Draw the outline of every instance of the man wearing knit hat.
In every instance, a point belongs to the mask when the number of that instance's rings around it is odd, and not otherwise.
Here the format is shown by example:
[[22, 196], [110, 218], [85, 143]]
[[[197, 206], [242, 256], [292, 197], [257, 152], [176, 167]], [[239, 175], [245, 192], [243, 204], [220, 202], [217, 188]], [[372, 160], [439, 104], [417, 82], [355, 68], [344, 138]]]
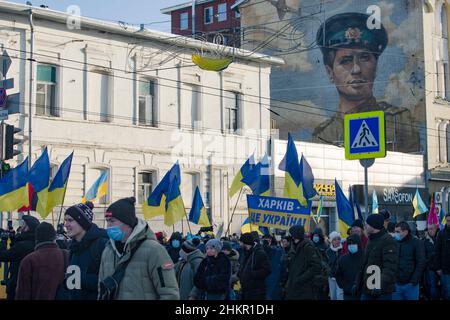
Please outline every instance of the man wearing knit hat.
[[35, 251], [25, 257], [20, 264], [15, 300], [54, 300], [59, 284], [63, 281], [65, 272], [64, 267], [68, 262], [69, 253], [65, 250], [60, 250], [56, 243], [56, 232], [52, 225], [43, 221], [36, 229], [36, 244]]
[[90, 201], [85, 204], [81, 203], [71, 206], [65, 211], [64, 222], [68, 237], [71, 239], [69, 246], [70, 254], [70, 259], [69, 266], [76, 266], [80, 269], [81, 277], [81, 288], [73, 288], [69, 290], [71, 281], [71, 275], [67, 273], [63, 288], [58, 291], [58, 299], [77, 300], [96, 300], [98, 293], [98, 275], [102, 253], [108, 240], [108, 238], [105, 230], [100, 228], [92, 222], [94, 214], [92, 210], [94, 207]]
[[15, 296], [16, 286], [20, 263], [28, 254], [34, 251], [35, 243], [35, 231], [39, 223], [38, 219], [30, 215], [25, 215], [22, 217], [23, 223], [21, 232], [17, 234], [13, 243], [9, 249], [0, 250], [0, 262], [6, 262], [10, 263], [10, 276], [7, 283], [6, 290], [8, 300], [14, 300]]
[[[355, 296], [362, 292], [361, 300], [392, 300], [392, 294], [395, 290], [396, 277], [398, 262], [398, 246], [394, 239], [389, 235], [384, 227], [384, 217], [379, 214], [372, 214], [366, 218], [366, 230], [369, 236], [369, 241], [364, 256], [362, 268], [356, 279], [356, 283], [353, 289], [353, 293]], [[379, 277], [377, 282], [375, 277]]]
[[176, 276], [180, 290], [180, 299], [183, 300], [196, 299], [198, 295], [198, 290], [195, 288], [193, 279], [201, 262], [202, 262], [204, 258], [204, 254], [197, 248], [191, 240], [187, 240], [182, 243], [180, 251], [180, 255], [181, 259], [175, 266]]
[[[174, 265], [166, 250], [158, 241], [154, 233], [145, 221], [136, 217], [135, 205], [136, 199], [132, 197], [119, 200], [110, 205], [106, 211], [105, 216], [107, 223], [107, 232], [110, 240], [107, 244], [102, 257], [99, 275], [99, 299], [106, 299], [105, 292], [105, 284], [111, 281], [118, 282], [118, 287], [113, 297], [107, 299], [122, 300], [179, 300], [179, 290], [174, 270]], [[118, 277], [115, 273], [117, 266], [126, 266], [122, 279], [117, 281]], [[142, 275], [149, 275], [143, 278]]]

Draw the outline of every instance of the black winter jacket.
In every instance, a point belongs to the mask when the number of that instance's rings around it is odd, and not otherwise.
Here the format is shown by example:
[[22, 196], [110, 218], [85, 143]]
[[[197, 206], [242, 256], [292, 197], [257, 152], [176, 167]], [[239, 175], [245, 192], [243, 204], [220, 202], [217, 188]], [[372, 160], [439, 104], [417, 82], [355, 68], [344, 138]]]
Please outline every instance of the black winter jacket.
[[336, 273], [338, 259], [341, 255], [342, 248], [337, 251], [333, 251], [330, 246], [326, 251], [327, 258], [328, 262], [328, 264], [330, 267], [330, 277], [335, 277], [335, 273]]
[[427, 234], [423, 240], [425, 252], [426, 266], [425, 268], [428, 270], [432, 270], [435, 271], [436, 269], [434, 264], [435, 262], [435, 251], [436, 237], [432, 238]]
[[245, 254], [245, 257], [238, 274], [241, 285], [241, 292], [243, 299], [247, 300], [258, 299], [264, 299], [266, 294], [266, 278], [271, 274], [271, 265], [268, 256], [262, 247], [258, 243]]
[[343, 289], [345, 295], [352, 295], [352, 287], [354, 286], [356, 277], [362, 266], [363, 260], [363, 252], [359, 251], [354, 254], [347, 253], [338, 259], [335, 275], [336, 280], [339, 287]]
[[220, 252], [217, 257], [212, 257], [208, 256], [203, 260], [198, 268], [194, 278], [194, 283], [197, 288], [211, 294], [228, 294], [230, 288], [231, 280], [231, 264], [228, 258], [223, 252]]
[[7, 283], [6, 291], [8, 300], [14, 300], [19, 269], [20, 264], [23, 258], [34, 251], [35, 245], [35, 235], [34, 231], [32, 232], [27, 232], [19, 234], [16, 237], [13, 245], [9, 249], [5, 249], [0, 251], [0, 262], [10, 262], [9, 273], [9, 279]]
[[441, 270], [445, 274], [450, 275], [450, 229], [447, 225], [444, 229], [440, 231], [437, 237], [435, 245], [435, 262], [436, 270]]
[[423, 242], [409, 234], [399, 242], [399, 256], [397, 276], [397, 283], [404, 285], [405, 284], [411, 283], [414, 285], [418, 284], [422, 276], [426, 264]]
[[369, 276], [374, 273], [367, 270], [370, 266], [378, 266], [381, 270], [381, 294], [389, 294], [395, 291], [395, 287], [398, 264], [398, 245], [391, 235], [387, 233], [386, 229], [383, 228], [380, 232], [369, 236], [369, 241], [365, 250], [362, 267], [356, 279], [356, 285], [359, 293], [364, 293], [369, 296], [372, 294], [372, 290], [367, 287], [367, 280]]

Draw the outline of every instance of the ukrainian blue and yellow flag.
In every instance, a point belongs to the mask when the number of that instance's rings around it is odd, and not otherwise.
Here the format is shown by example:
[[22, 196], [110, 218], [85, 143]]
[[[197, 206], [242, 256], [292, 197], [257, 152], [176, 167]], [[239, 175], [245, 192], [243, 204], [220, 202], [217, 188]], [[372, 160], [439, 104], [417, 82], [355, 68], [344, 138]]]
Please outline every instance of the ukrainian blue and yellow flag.
[[180, 169], [178, 161], [165, 175], [158, 185], [155, 188], [148, 198], [143, 204], [142, 207], [145, 220], [148, 220], [154, 217], [160, 216], [164, 216], [166, 212], [166, 201], [169, 188], [171, 180], [176, 179], [180, 180]]
[[242, 179], [247, 176], [250, 171], [255, 167], [255, 164], [254, 155], [252, 154], [240, 169], [233, 181], [229, 191], [229, 197], [232, 198], [241, 188], [245, 186], [245, 183], [242, 182]]
[[72, 154], [67, 157], [63, 162], [59, 168], [55, 176], [48, 189], [47, 203], [45, 212], [45, 216], [42, 216], [44, 220], [48, 215], [54, 208], [55, 206], [63, 204], [66, 190], [70, 173], [73, 156], [73, 151]]
[[32, 210], [36, 211], [40, 214], [42, 218], [46, 218], [46, 209], [47, 203], [49, 182], [50, 176], [50, 163], [48, 155], [47, 149], [46, 147], [42, 154], [35, 162], [30, 170], [28, 182], [32, 187], [32, 197], [30, 205]]
[[301, 170], [298, 159], [298, 155], [294, 141], [291, 135], [289, 133], [288, 140], [287, 149], [285, 157], [280, 165], [280, 169], [285, 171], [285, 177], [284, 196], [285, 198], [296, 199], [300, 202], [302, 206], [307, 207], [308, 205], [307, 200], [304, 194], [303, 186], [302, 181], [302, 175]]
[[247, 217], [245, 221], [243, 223], [241, 227], [241, 234], [248, 233], [250, 233], [254, 231], [257, 231], [260, 236], [264, 235], [262, 231], [261, 231], [259, 226], [252, 224], [249, 223], [249, 218]]
[[303, 190], [303, 193], [306, 199], [310, 199], [314, 198], [317, 194], [317, 192], [314, 187], [314, 177], [311, 166], [309, 164], [304, 156], [302, 155], [300, 163], [301, 182]]
[[108, 171], [106, 170], [101, 172], [101, 174], [97, 180], [96, 180], [82, 200], [82, 203], [86, 203], [88, 201], [94, 202], [95, 200], [99, 199], [104, 196], [107, 195], [108, 191]]
[[344, 194], [337, 181], [335, 179], [336, 200], [338, 215], [339, 227], [340, 233], [342, 238], [347, 238], [347, 231], [352, 225], [355, 219], [354, 214], [353, 208], [351, 204]]
[[[186, 210], [182, 198], [180, 190], [181, 178], [179, 174], [172, 174], [172, 178], [170, 182], [166, 199], [166, 211], [164, 217], [164, 223], [168, 226], [172, 226], [179, 221], [181, 221], [186, 215]], [[179, 167], [178, 163], [174, 166], [178, 167], [178, 173], [179, 171]]]
[[198, 187], [196, 187], [195, 194], [193, 200], [192, 207], [189, 214], [189, 221], [195, 224], [207, 227], [211, 226], [206, 210]]
[[420, 196], [418, 188], [416, 188], [416, 192], [412, 202], [414, 209], [414, 213], [413, 218], [415, 218], [421, 214], [426, 213], [428, 210], [426, 206]]
[[28, 184], [28, 158], [23, 163], [9, 171], [0, 181], [0, 211], [13, 211], [24, 206], [29, 206]]
[[321, 219], [321, 217], [323, 209], [323, 201], [324, 197], [322, 194], [319, 199], [319, 201], [315, 217], [315, 221], [316, 219], [317, 223], [320, 223]]
[[270, 196], [270, 167], [268, 157], [266, 153], [258, 164], [241, 180], [243, 182], [250, 187], [254, 195], [266, 196]]

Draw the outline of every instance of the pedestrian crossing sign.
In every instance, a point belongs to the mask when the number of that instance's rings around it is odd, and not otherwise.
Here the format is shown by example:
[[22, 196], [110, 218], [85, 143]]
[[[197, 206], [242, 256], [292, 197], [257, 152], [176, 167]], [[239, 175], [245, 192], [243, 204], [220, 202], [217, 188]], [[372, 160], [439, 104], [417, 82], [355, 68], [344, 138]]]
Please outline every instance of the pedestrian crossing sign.
[[344, 120], [344, 128], [345, 132], [344, 136], [345, 148], [345, 156], [347, 160], [378, 158], [382, 158], [386, 157], [385, 138], [385, 119], [383, 111], [371, 111], [373, 112], [358, 113], [345, 115]]

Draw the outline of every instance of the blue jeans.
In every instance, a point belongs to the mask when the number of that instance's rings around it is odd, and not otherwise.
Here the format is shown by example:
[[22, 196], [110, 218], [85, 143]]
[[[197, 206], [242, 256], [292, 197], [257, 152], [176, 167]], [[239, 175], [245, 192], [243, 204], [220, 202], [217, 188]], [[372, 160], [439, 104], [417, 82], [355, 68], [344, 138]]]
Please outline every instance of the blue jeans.
[[432, 300], [439, 300], [440, 298], [440, 291], [438, 286], [439, 278], [438, 274], [434, 271], [430, 270], [426, 270], [424, 273], [424, 287], [427, 299]]
[[410, 283], [402, 285], [400, 284], [396, 284], [396, 289], [392, 296], [392, 300], [418, 300], [419, 298], [419, 285], [414, 285]]
[[442, 298], [445, 300], [450, 300], [450, 274], [442, 274], [441, 278], [442, 294]]
[[363, 293], [360, 300], [366, 301], [373, 300], [385, 301], [386, 300], [392, 300], [392, 294], [383, 294], [377, 297], [370, 296]]

